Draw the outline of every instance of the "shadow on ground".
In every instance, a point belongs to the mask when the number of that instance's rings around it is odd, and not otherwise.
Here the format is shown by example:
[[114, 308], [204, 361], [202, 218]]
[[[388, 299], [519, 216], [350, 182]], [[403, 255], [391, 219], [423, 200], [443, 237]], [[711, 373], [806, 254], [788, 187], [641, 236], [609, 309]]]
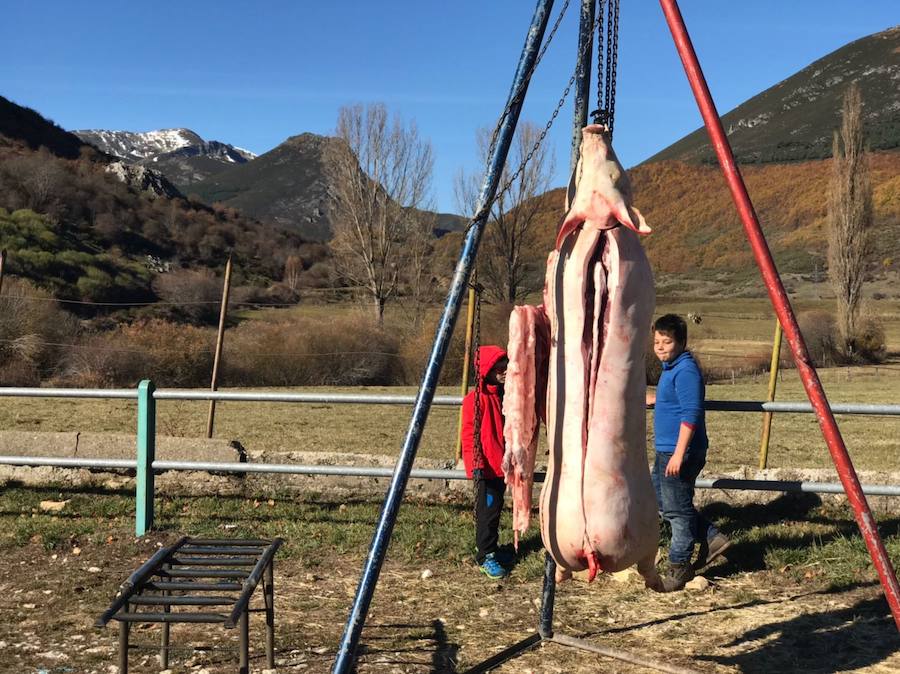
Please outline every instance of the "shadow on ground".
[[698, 659], [733, 666], [746, 673], [800, 671], [827, 674], [854, 670], [876, 664], [895, 653], [900, 645], [900, 638], [882, 597], [859, 601], [852, 606], [833, 611], [800, 615], [783, 621], [770, 623], [748, 630], [741, 637], [723, 645], [723, 648], [737, 647], [753, 641], [759, 644], [753, 648], [733, 655], [721, 656], [698, 656]]

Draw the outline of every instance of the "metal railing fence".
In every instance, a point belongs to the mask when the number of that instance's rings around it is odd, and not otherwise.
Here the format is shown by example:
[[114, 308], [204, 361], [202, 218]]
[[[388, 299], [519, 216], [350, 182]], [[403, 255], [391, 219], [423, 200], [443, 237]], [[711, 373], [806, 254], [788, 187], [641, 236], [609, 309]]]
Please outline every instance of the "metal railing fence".
[[[85, 389], [0, 387], [0, 397], [22, 397], [137, 400], [136, 459], [104, 459], [77, 457], [0, 456], [0, 465], [129, 470], [136, 470], [136, 533], [139, 537], [152, 529], [154, 517], [155, 474], [166, 471], [203, 471], [240, 474], [253, 473], [294, 474], [354, 477], [391, 477], [395, 469], [372, 466], [333, 466], [290, 464], [169, 461], [155, 460], [156, 400], [230, 401], [237, 402], [346, 404], [384, 404], [411, 405], [415, 403], [414, 395], [333, 393], [293, 393], [256, 391], [215, 391], [199, 389], [155, 389], [151, 381], [144, 379], [136, 389]], [[713, 478], [697, 479], [696, 488], [714, 489], [825, 493], [844, 493], [841, 483]], [[811, 403], [796, 401], [731, 401], [707, 400], [705, 406], [707, 411], [794, 413], [813, 413]], [[884, 404], [832, 404], [831, 409], [834, 414], [900, 416], [900, 405]], [[465, 480], [466, 476], [463, 470], [413, 469], [409, 477], [416, 479]], [[875, 496], [900, 496], [900, 485], [863, 485], [864, 494]], [[460, 406], [461, 396], [434, 396], [433, 405]], [[543, 482], [544, 473], [536, 473], [535, 482]]]

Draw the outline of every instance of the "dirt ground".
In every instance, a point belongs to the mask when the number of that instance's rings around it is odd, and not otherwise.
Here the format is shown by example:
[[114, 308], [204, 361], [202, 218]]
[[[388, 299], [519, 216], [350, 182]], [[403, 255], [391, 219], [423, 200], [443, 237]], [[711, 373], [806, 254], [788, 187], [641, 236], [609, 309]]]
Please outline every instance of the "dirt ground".
[[[603, 576], [590, 586], [577, 579], [558, 587], [554, 631], [588, 639], [607, 648], [619, 648], [699, 672], [900, 672], [900, 641], [878, 583], [872, 578], [837, 587], [821, 582], [814, 567], [802, 578], [775, 571], [742, 571], [740, 561], [726, 560], [704, 574], [711, 584], [706, 590], [660, 595], [645, 590], [637, 580], [621, 582]], [[504, 582], [487, 581], [474, 566], [432, 559], [427, 566], [392, 561], [389, 557], [383, 568], [361, 642], [358, 672], [462, 672], [536, 631], [541, 580], [516, 568]], [[92, 623], [108, 605], [120, 582], [161, 543], [172, 542], [176, 534], [154, 534], [138, 541], [128, 534], [131, 522], [125, 522], [102, 543], [84, 544], [75, 539], [50, 550], [34, 541], [4, 553], [0, 597], [0, 672], [112, 674], [116, 671], [117, 626], [95, 630]], [[293, 556], [275, 563], [277, 671], [328, 672], [359, 579], [362, 557], [332, 554], [325, 548], [315, 561]], [[173, 658], [171, 672], [236, 672], [236, 633], [217, 626], [175, 625], [172, 630]], [[503, 673], [645, 672], [651, 670], [547, 642], [494, 670]], [[130, 656], [131, 672], [157, 672], [158, 627], [134, 628], [131, 639], [139, 646]], [[262, 616], [251, 615], [251, 672], [265, 670]], [[537, 543], [529, 539], [534, 549], [521, 551], [540, 564]]]

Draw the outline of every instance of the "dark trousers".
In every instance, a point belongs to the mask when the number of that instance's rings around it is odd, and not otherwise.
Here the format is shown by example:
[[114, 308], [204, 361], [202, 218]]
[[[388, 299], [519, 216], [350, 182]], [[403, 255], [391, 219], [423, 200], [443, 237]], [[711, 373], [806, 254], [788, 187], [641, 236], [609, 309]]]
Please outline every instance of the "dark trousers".
[[717, 528], [697, 511], [693, 504], [694, 484], [706, 461], [706, 451], [694, 452], [689, 451], [686, 455], [678, 476], [671, 477], [665, 476], [665, 468], [672, 454], [656, 453], [655, 463], [651, 474], [662, 516], [670, 523], [672, 534], [669, 555], [671, 563], [684, 563], [690, 561], [695, 543], [711, 540], [718, 532]]
[[477, 549], [476, 560], [478, 564], [483, 563], [486, 555], [498, 551], [498, 531], [504, 500], [506, 486], [503, 478], [485, 478], [480, 476], [480, 471], [476, 471], [473, 478], [475, 497], [475, 517], [476, 545]]

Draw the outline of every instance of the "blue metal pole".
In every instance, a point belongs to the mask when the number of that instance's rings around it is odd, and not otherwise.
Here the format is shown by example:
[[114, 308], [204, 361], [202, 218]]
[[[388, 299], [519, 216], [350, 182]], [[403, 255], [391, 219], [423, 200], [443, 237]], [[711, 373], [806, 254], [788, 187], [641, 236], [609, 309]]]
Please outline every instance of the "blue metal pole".
[[496, 193], [532, 71], [542, 42], [553, 0], [538, 0], [514, 78], [508, 103], [508, 114], [503, 117], [493, 154], [490, 158], [480, 195], [476, 218], [468, 229], [449, 293], [437, 329], [431, 352], [416, 400], [407, 432], [380, 515], [358, 587], [332, 669], [333, 674], [349, 674], [355, 661], [355, 653], [387, 549], [408, 479], [439, 378], [440, 371], [449, 347], [455, 323], [475, 258], [487, 215], [483, 210]]
[[[595, 19], [596, 0], [582, 0], [580, 16], [578, 48], [577, 52], [572, 145], [570, 164], [570, 172], [574, 173], [579, 159], [582, 130], [587, 124], [590, 88], [593, 34]], [[545, 555], [545, 564], [538, 631], [543, 638], [548, 639], [553, 635], [553, 621], [555, 598], [555, 580], [556, 564], [548, 551]]]
[[136, 490], [136, 505], [135, 528], [137, 536], [142, 536], [153, 527], [154, 515], [154, 496], [155, 488], [152, 464], [155, 458], [155, 428], [156, 414], [153, 394], [155, 387], [150, 380], [141, 380], [138, 389], [137, 437]]

